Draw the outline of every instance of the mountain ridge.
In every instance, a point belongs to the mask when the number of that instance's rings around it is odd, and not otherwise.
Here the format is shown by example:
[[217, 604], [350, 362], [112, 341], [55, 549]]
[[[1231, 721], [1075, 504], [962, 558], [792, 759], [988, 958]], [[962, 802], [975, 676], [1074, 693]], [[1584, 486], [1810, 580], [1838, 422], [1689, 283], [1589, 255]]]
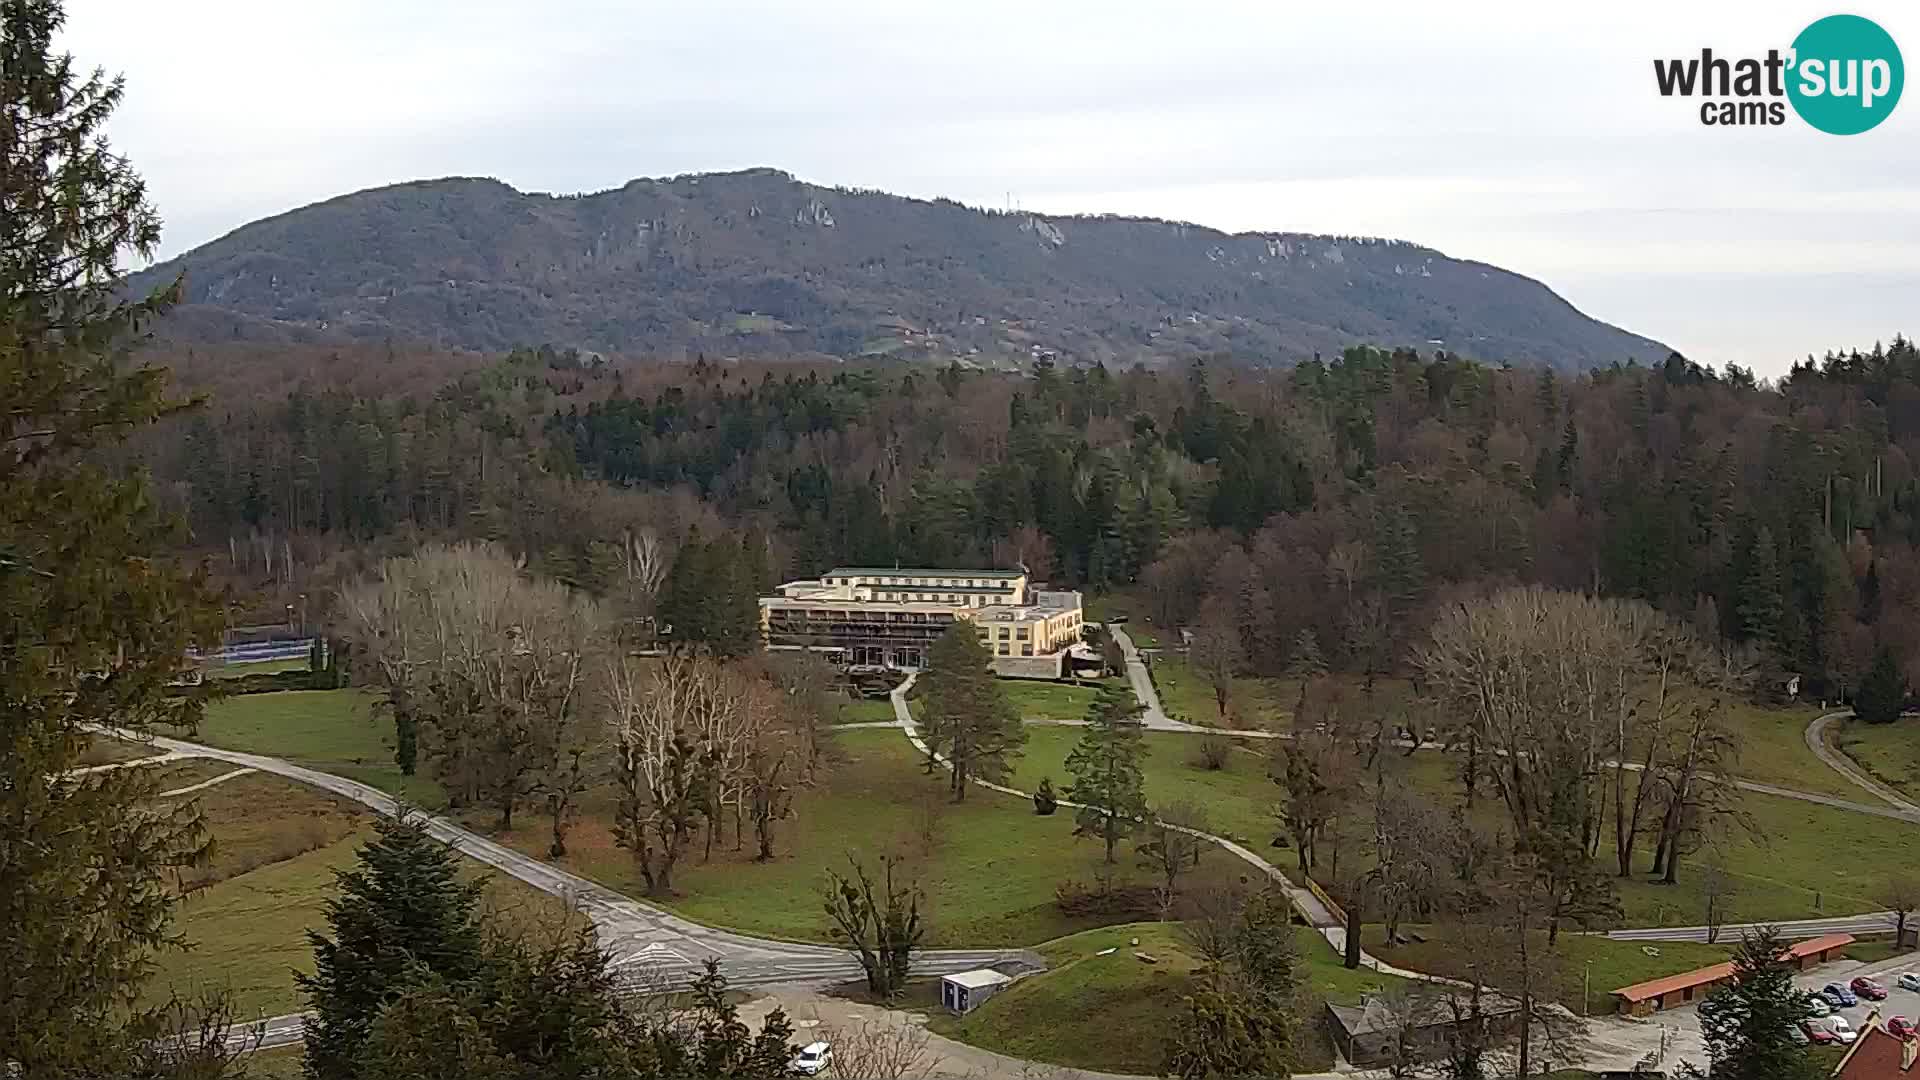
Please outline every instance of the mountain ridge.
[[1539, 280], [1401, 240], [1286, 232], [1230, 233], [1191, 223], [1118, 215], [1043, 215], [808, 184], [776, 169], [638, 179], [591, 195], [526, 194], [492, 177], [445, 177], [364, 189], [260, 219], [131, 277], [136, 289], [185, 273], [187, 300], [165, 331], [174, 339], [266, 341], [387, 340], [486, 350], [541, 343], [634, 355], [814, 355], [951, 359], [1011, 367], [1043, 354], [1069, 361], [1150, 362], [1221, 350], [1255, 362], [1288, 363], [1357, 343], [1442, 349], [1492, 362], [1543, 363], [1567, 369], [1665, 358], [1667, 346], [1582, 314]]

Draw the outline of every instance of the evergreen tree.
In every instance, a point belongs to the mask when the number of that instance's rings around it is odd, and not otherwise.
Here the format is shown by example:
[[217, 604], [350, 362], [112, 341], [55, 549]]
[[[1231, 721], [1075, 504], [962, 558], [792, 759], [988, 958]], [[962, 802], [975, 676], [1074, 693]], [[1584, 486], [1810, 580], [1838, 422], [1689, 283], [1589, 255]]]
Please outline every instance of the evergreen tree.
[[1025, 729], [990, 669], [992, 657], [972, 620], [957, 619], [929, 649], [927, 670], [923, 673], [925, 733], [929, 748], [946, 759], [952, 770], [952, 790], [955, 801], [963, 801], [970, 781], [975, 778], [996, 781], [1004, 780], [1026, 739]]
[[1307, 680], [1326, 673], [1328, 669], [1315, 634], [1311, 628], [1303, 627], [1295, 637], [1289, 659], [1288, 672], [1291, 677]]
[[1745, 937], [1734, 957], [1732, 981], [1713, 991], [1699, 1007], [1698, 1014], [1714, 1080], [1813, 1080], [1828, 1071], [1814, 1060], [1806, 1047], [1795, 1044], [1790, 1031], [1810, 1016], [1806, 996], [1793, 982], [1794, 969], [1780, 959], [1783, 943], [1777, 931], [1767, 926]]
[[1064, 768], [1074, 778], [1066, 793], [1068, 801], [1080, 804], [1075, 817], [1079, 833], [1101, 837], [1106, 863], [1115, 863], [1115, 848], [1121, 840], [1132, 835], [1147, 812], [1141, 761], [1145, 751], [1140, 718], [1142, 709], [1128, 685], [1116, 682], [1103, 686], [1090, 707], [1080, 737], [1066, 759]]
[[1871, 723], [1889, 723], [1899, 718], [1905, 704], [1907, 689], [1905, 680], [1890, 649], [1883, 643], [1876, 651], [1872, 664], [1855, 696], [1853, 704], [1856, 718]]
[[376, 822], [376, 836], [357, 851], [355, 867], [335, 873], [339, 894], [325, 905], [330, 936], [310, 931], [307, 937], [315, 952], [315, 974], [294, 976], [315, 1015], [307, 1021], [305, 1071], [310, 1080], [354, 1080], [356, 1062], [382, 1010], [402, 994], [432, 977], [455, 987], [482, 974], [482, 940], [476, 912], [481, 883], [461, 880], [459, 853], [430, 836], [423, 821], [411, 814]]
[[176, 285], [135, 300], [123, 299], [120, 259], [127, 252], [151, 256], [160, 226], [138, 174], [108, 148], [101, 131], [122, 98], [122, 82], [83, 69], [51, 47], [65, 14], [58, 0], [0, 0], [0, 414], [0, 785], [0, 1062], [24, 1076], [121, 1075], [161, 1021], [137, 1004], [157, 950], [179, 944], [167, 931], [177, 897], [167, 886], [173, 872], [205, 855], [204, 830], [194, 807], [157, 808], [149, 771], [128, 769], [68, 778], [91, 742], [89, 723], [141, 729], [156, 723], [192, 725], [200, 702], [167, 696], [168, 683], [184, 672], [186, 648], [216, 641], [223, 613], [202, 580], [162, 556], [185, 541], [140, 476], [102, 464], [129, 433], [185, 406], [167, 395], [165, 370], [128, 361], [145, 325], [178, 300]]
[[1751, 533], [1741, 561], [1742, 576], [1737, 583], [1737, 600], [1734, 611], [1741, 637], [1767, 648], [1777, 647], [1783, 607], [1782, 582], [1772, 533], [1764, 526]]

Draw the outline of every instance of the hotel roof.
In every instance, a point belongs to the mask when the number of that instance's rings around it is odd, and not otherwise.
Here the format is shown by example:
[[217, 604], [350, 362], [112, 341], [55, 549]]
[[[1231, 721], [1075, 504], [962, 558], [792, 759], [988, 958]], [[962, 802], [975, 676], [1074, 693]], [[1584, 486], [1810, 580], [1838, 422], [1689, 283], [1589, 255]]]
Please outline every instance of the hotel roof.
[[850, 567], [836, 567], [820, 575], [824, 578], [843, 576], [900, 576], [923, 577], [956, 577], [1014, 579], [1027, 576], [1024, 570], [998, 570], [955, 568], [935, 569], [920, 568]]

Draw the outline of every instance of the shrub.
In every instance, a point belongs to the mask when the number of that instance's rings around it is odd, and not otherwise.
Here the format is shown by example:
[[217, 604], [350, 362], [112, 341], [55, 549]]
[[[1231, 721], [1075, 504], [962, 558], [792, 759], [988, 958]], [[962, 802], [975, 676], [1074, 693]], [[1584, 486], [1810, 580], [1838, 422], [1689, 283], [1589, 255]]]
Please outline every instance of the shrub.
[[1035, 814], [1042, 816], [1049, 816], [1055, 813], [1058, 807], [1058, 799], [1049, 778], [1044, 777], [1032, 797], [1035, 807]]
[[1209, 735], [1200, 737], [1192, 763], [1198, 767], [1211, 771], [1220, 771], [1226, 768], [1232, 749], [1232, 743], [1227, 739], [1218, 736]]
[[1158, 918], [1160, 907], [1155, 888], [1147, 885], [1126, 885], [1107, 887], [1091, 886], [1069, 878], [1056, 887], [1056, 906], [1062, 914], [1071, 917], [1122, 917], [1130, 920]]

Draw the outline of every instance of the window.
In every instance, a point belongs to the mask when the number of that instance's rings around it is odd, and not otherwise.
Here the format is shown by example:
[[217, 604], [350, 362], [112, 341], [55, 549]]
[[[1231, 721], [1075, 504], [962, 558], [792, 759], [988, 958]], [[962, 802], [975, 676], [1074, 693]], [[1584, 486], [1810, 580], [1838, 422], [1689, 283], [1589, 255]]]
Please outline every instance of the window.
[[1017, 628], [1015, 636], [1019, 639], [1028, 639], [1030, 635], [1029, 628], [1022, 626]]
[[1032, 646], [1028, 644], [1024, 644], [1020, 646], [1020, 655], [1025, 656], [1033, 656], [1033, 651]]

